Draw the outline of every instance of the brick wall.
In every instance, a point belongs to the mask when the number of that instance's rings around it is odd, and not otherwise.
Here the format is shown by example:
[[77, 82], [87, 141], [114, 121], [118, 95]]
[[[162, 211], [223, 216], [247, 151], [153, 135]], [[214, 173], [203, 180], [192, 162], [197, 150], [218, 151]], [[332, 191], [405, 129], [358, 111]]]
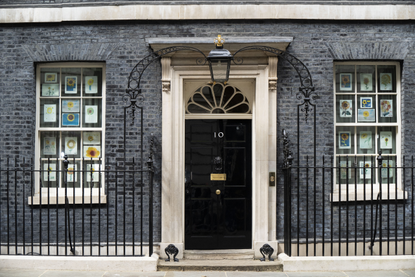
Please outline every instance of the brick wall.
[[[333, 138], [333, 96], [332, 81], [334, 60], [403, 60], [402, 87], [402, 116], [403, 120], [402, 131], [403, 146], [402, 153], [411, 155], [415, 151], [414, 128], [415, 111], [412, 107], [415, 70], [415, 27], [411, 22], [287, 21], [229, 21], [225, 22], [207, 21], [155, 22], [125, 22], [109, 22], [46, 24], [34, 24], [2, 25], [0, 29], [0, 73], [0, 108], [1, 112], [0, 137], [0, 156], [23, 157], [34, 158], [35, 115], [35, 63], [61, 61], [102, 61], [106, 63], [107, 100], [106, 129], [106, 153], [109, 158], [122, 158], [121, 136], [123, 129], [122, 123], [123, 115], [120, 105], [122, 104], [129, 73], [136, 63], [150, 52], [144, 38], [155, 37], [216, 37], [219, 32], [224, 38], [232, 36], [287, 36], [295, 38], [287, 50], [306, 64], [311, 73], [319, 99], [317, 99], [317, 149], [319, 154], [332, 155], [334, 146]], [[156, 171], [155, 220], [156, 240], [160, 240], [161, 112], [161, 70], [159, 65], [153, 65], [146, 71], [142, 82], [144, 101], [144, 128], [147, 142], [149, 133], [154, 133], [156, 137]], [[284, 127], [290, 133], [296, 135], [296, 111], [299, 101], [296, 97], [300, 83], [294, 71], [287, 62], [281, 60], [278, 70], [278, 135]], [[306, 154], [311, 142], [311, 128], [303, 123], [301, 131], [305, 134], [302, 144]], [[282, 222], [282, 193], [278, 195], [278, 222]], [[281, 174], [278, 176], [278, 191], [283, 192]], [[278, 158], [280, 164], [282, 158], [281, 143], [278, 142]], [[278, 231], [280, 238], [282, 233], [282, 223]], [[1, 187], [3, 197], [5, 186]], [[2, 209], [2, 219], [6, 215]]]

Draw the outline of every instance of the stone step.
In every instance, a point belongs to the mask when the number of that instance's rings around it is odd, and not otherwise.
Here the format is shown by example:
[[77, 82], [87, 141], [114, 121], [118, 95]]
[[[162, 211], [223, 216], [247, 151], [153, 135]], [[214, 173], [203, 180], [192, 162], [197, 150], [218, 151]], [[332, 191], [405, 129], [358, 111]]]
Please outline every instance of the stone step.
[[278, 261], [268, 261], [262, 262], [258, 260], [224, 260], [226, 259], [218, 260], [191, 260], [183, 259], [178, 262], [172, 262], [174, 261], [167, 262], [163, 260], [159, 260], [157, 270], [160, 271], [262, 271], [283, 272], [283, 265]]
[[224, 260], [222, 259], [229, 260], [254, 260], [254, 250], [248, 250], [244, 249], [242, 250], [185, 250], [183, 254], [184, 259], [189, 260]]

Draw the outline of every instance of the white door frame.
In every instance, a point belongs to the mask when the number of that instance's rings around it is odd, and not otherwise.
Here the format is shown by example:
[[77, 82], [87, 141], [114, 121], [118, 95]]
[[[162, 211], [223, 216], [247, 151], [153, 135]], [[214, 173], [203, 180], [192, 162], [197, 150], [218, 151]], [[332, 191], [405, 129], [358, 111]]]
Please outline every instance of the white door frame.
[[[252, 240], [252, 247], [255, 251], [255, 257], [262, 257], [258, 249], [266, 243], [270, 244], [275, 249], [274, 256], [277, 252], [276, 233], [276, 188], [269, 186], [269, 172], [276, 172], [276, 143], [277, 139], [276, 130], [276, 108], [277, 99], [276, 90], [277, 68], [278, 57], [268, 57], [268, 65], [257, 65], [233, 66], [230, 73], [230, 79], [255, 79], [255, 87], [254, 104], [252, 108], [252, 137], [253, 145], [252, 168], [253, 172], [252, 189]], [[162, 177], [161, 210], [161, 234], [160, 253], [162, 257], [167, 257], [163, 250], [170, 244], [174, 244], [179, 250], [178, 258], [183, 258], [184, 242], [184, 185], [185, 119], [184, 79], [211, 79], [207, 67], [193, 66], [172, 66], [170, 56], [161, 59], [162, 67], [162, 81], [163, 85], [162, 100]]]

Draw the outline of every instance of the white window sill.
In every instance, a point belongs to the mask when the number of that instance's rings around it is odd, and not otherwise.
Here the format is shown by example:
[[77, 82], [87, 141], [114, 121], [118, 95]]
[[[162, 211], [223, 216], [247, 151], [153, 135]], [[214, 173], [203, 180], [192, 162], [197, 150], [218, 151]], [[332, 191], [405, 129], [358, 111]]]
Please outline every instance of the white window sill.
[[[49, 198], [49, 202], [48, 200], [48, 196], [43, 194], [41, 198], [38, 193], [33, 196], [28, 197], [28, 204], [31, 205], [54, 205], [59, 204], [57, 205], [62, 205], [66, 203], [64, 195], [56, 197], [56, 195], [50, 195]], [[81, 194], [80, 196], [75, 196], [75, 200], [73, 196], [68, 196], [68, 201], [70, 205], [77, 204], [106, 204], [106, 195], [92, 195], [92, 203], [91, 200], [91, 195], [86, 195], [85, 194], [83, 198]]]
[[[375, 187], [374, 184], [373, 193], [370, 187], [366, 187], [366, 191], [365, 192], [362, 185], [358, 185], [357, 193], [355, 193], [355, 184], [349, 185], [349, 189], [348, 193], [346, 189], [343, 185], [339, 194], [339, 188], [335, 189], [331, 196], [331, 202], [340, 202], [369, 201], [376, 201], [378, 196], [379, 191], [379, 187]], [[390, 184], [388, 192], [387, 186], [383, 186], [381, 195], [380, 200], [403, 200], [408, 198], [408, 193], [399, 188], [399, 186], [397, 190], [395, 184]]]

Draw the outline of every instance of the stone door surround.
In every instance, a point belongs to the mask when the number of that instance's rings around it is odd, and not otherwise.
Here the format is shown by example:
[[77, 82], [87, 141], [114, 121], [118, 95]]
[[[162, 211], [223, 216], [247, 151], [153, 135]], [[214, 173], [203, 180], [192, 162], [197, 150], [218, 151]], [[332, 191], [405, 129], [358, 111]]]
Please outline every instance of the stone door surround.
[[[276, 133], [277, 73], [278, 58], [272, 54], [259, 51], [248, 51], [240, 53], [244, 62], [240, 65], [231, 64], [230, 78], [235, 82], [250, 80], [254, 80], [254, 103], [252, 111], [252, 139], [253, 143], [252, 170], [252, 220], [253, 236], [252, 247], [255, 251], [255, 257], [262, 257], [258, 249], [266, 243], [270, 244], [276, 251], [277, 247], [276, 236], [276, 194], [275, 187], [269, 187], [268, 177], [270, 172], [276, 172], [276, 147], [277, 137]], [[184, 138], [185, 104], [184, 85], [186, 80], [210, 80], [208, 65], [201, 66], [196, 63], [196, 58], [201, 58], [199, 53], [193, 52], [179, 51], [165, 56], [161, 59], [162, 71], [162, 157], [161, 236], [160, 251], [161, 257], [167, 257], [163, 250], [170, 244], [174, 244], [179, 250], [178, 259], [183, 258], [184, 242]], [[233, 53], [242, 47], [256, 45], [263, 45], [285, 50], [293, 38], [282, 37], [255, 37], [245, 38], [225, 37], [224, 47]], [[213, 38], [150, 38], [146, 41], [154, 51], [171, 46], [183, 45], [195, 47], [203, 51], [207, 55], [214, 47]]]

